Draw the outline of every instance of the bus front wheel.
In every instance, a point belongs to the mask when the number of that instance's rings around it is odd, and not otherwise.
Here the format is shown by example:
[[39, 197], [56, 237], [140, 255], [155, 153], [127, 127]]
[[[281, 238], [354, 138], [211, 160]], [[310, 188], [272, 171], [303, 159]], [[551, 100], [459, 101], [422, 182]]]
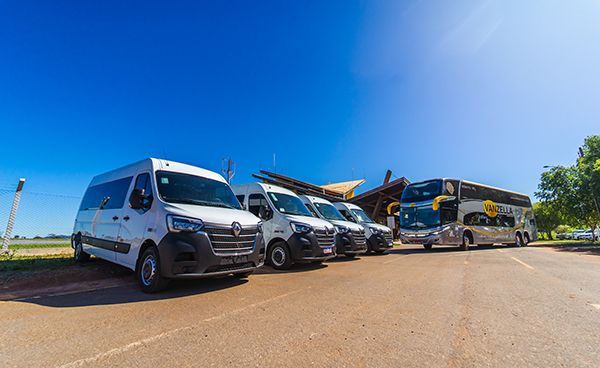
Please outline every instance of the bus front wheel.
[[432, 248], [432, 244], [423, 244], [423, 247], [427, 250], [431, 250]]
[[467, 251], [465, 250], [469, 250], [469, 246], [473, 243], [471, 236], [469, 233], [465, 232], [464, 234], [463, 232], [462, 240], [461, 249]]

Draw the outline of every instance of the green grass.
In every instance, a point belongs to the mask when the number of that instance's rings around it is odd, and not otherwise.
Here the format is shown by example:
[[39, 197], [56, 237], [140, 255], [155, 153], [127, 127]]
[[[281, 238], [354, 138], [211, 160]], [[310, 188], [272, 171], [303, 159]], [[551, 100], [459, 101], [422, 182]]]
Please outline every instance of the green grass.
[[10, 250], [23, 249], [47, 248], [67, 248], [72, 246], [68, 240], [66, 243], [36, 243], [14, 244], [10, 244], [9, 247]]
[[69, 255], [58, 255], [36, 256], [26, 256], [4, 255], [0, 255], [0, 271], [29, 270], [35, 269], [50, 268], [62, 267], [74, 264], [73, 256]]

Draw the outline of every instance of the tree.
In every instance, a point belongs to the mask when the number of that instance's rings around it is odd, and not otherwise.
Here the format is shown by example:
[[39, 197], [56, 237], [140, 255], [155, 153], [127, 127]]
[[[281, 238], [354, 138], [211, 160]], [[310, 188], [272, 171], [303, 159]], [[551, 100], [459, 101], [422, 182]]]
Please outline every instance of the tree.
[[543, 173], [536, 194], [543, 202], [552, 202], [556, 209], [567, 224], [574, 226], [585, 226], [595, 230], [600, 223], [600, 200], [597, 195], [600, 191], [600, 136], [592, 136], [585, 139], [584, 146], [580, 148], [580, 156], [575, 165], [569, 167], [557, 166]]
[[561, 217], [555, 203], [550, 201], [545, 202], [539, 202], [534, 204], [533, 209], [535, 216], [537, 225], [540, 230], [547, 234], [547, 238], [552, 241], [552, 233], [561, 223]]

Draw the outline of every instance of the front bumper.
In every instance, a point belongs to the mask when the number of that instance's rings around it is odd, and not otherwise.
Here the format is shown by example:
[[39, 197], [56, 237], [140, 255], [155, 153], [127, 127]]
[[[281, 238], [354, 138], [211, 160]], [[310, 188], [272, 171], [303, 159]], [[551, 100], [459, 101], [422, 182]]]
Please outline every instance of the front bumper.
[[442, 244], [450, 245], [455, 244], [461, 244], [461, 238], [458, 234], [458, 231], [449, 228], [443, 229], [437, 228], [424, 231], [401, 231], [400, 236], [401, 242], [404, 244], [421, 244], [425, 245]]
[[385, 235], [380, 234], [374, 235], [375, 234], [371, 235], [367, 240], [372, 250], [377, 251], [381, 251], [389, 249], [393, 247], [393, 240], [392, 238], [388, 238], [387, 239]]
[[249, 251], [224, 255], [214, 253], [208, 234], [202, 232], [196, 233], [168, 233], [158, 244], [161, 272], [165, 278], [197, 278], [249, 272], [264, 264], [265, 254], [265, 247], [262, 234], [258, 234], [255, 240], [253, 249]]
[[339, 232], [336, 236], [336, 243], [337, 247], [336, 249], [338, 254], [364, 254], [367, 250], [367, 246], [366, 241], [362, 243], [357, 243], [355, 237], [351, 234], [339, 234]]
[[[289, 238], [287, 242], [289, 246], [293, 261], [301, 263], [303, 262], [320, 261], [324, 261], [336, 257], [336, 245], [325, 247], [321, 247], [318, 242], [316, 234], [312, 232], [307, 234], [301, 234], [295, 233]], [[327, 248], [331, 248], [331, 253], [326, 253]]]

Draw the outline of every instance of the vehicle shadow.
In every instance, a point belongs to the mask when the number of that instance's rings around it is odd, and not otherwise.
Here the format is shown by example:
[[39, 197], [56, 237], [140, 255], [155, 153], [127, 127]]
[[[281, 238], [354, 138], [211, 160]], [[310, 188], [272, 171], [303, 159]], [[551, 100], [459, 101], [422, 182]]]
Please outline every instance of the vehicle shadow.
[[[405, 255], [410, 254], [429, 254], [452, 253], [458, 253], [465, 252], [460, 247], [456, 246], [435, 246], [431, 249], [428, 250], [424, 248], [413, 245], [404, 245], [404, 247], [398, 247], [388, 251], [391, 254], [401, 254]], [[482, 251], [509, 248], [505, 245], [473, 245], [469, 247], [469, 251]]]
[[321, 263], [298, 263], [293, 265], [290, 269], [286, 270], [277, 270], [268, 265], [265, 265], [255, 270], [253, 274], [257, 275], [270, 274], [283, 274], [288, 273], [309, 272], [318, 270], [323, 269], [329, 267], [325, 264]]
[[540, 241], [535, 243], [531, 244], [532, 247], [541, 247], [550, 248], [562, 252], [568, 252], [581, 253], [591, 255], [600, 255], [600, 243], [596, 242], [580, 241], [564, 242], [556, 243]]
[[353, 257], [347, 257], [342, 255], [334, 258], [327, 261], [327, 263], [342, 263], [359, 261], [364, 255], [361, 255]]
[[209, 279], [183, 280], [175, 280], [171, 281], [167, 290], [153, 294], [147, 294], [140, 291], [132, 276], [131, 283], [108, 288], [75, 292], [66, 294], [51, 295], [28, 298], [17, 300], [20, 302], [30, 303], [48, 307], [61, 308], [72, 308], [77, 307], [110, 305], [152, 301], [179, 298], [194, 295], [199, 295], [242, 285], [248, 282], [249, 280], [232, 277], [228, 277]]

